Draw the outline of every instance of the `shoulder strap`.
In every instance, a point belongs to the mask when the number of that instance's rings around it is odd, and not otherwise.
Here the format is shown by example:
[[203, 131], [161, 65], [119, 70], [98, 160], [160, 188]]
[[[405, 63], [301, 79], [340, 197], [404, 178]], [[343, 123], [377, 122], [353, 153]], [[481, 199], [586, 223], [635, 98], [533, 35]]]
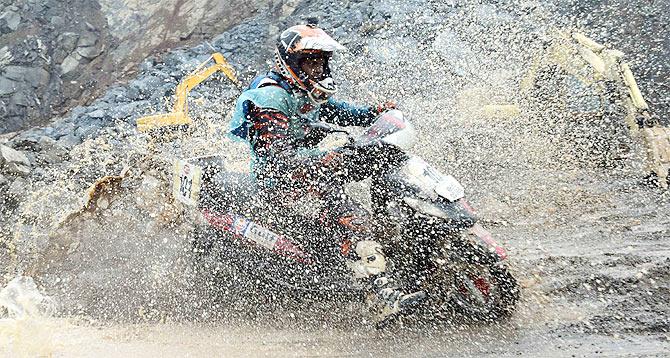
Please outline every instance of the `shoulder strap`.
[[254, 89], [272, 85], [273, 86], [277, 86], [282, 88], [288, 92], [292, 94], [292, 86], [280, 75], [273, 71], [270, 71], [265, 74], [259, 76], [254, 79], [247, 89]]

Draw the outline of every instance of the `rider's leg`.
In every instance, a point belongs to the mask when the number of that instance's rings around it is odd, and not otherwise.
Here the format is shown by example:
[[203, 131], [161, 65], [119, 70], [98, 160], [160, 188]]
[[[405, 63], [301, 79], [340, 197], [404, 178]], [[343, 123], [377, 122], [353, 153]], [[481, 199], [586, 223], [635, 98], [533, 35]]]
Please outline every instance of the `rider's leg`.
[[328, 214], [338, 233], [341, 251], [355, 279], [362, 283], [367, 290], [371, 293], [370, 297], [376, 320], [378, 324], [384, 324], [414, 304], [418, 303], [425, 298], [425, 294], [421, 292], [407, 293], [402, 291], [389, 276], [388, 259], [382, 249], [382, 245], [375, 240], [375, 228], [369, 212], [361, 205], [353, 200], [340, 189], [327, 193], [325, 200], [329, 203], [330, 209]]
[[406, 309], [425, 298], [425, 292], [404, 293], [394, 282], [387, 271], [387, 259], [382, 250], [382, 246], [375, 239], [374, 228], [370, 213], [361, 205], [350, 198], [343, 190], [345, 183], [360, 180], [373, 174], [361, 159], [356, 157], [354, 152], [345, 154], [333, 152], [315, 162], [307, 161], [293, 167], [287, 174], [277, 176], [278, 170], [274, 170], [273, 176], [278, 187], [298, 187], [318, 193], [327, 204], [327, 209], [323, 216], [323, 224], [332, 228], [339, 238], [340, 249], [355, 279], [359, 280], [369, 291], [376, 312], [375, 319], [378, 324], [383, 324], [396, 317]]

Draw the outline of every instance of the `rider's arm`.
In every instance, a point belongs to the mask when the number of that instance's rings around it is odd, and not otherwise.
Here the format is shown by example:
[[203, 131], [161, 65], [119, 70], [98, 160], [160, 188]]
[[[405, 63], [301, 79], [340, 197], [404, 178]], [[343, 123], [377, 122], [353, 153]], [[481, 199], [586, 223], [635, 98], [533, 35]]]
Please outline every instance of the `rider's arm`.
[[271, 109], [266, 109], [254, 107], [249, 111], [248, 115], [251, 126], [249, 136], [252, 147], [256, 155], [263, 157], [277, 154], [289, 150], [294, 149], [295, 146], [289, 132], [290, 118], [282, 112]]
[[370, 126], [381, 110], [377, 107], [362, 107], [356, 106], [330, 98], [327, 102], [321, 105], [320, 110], [320, 119], [326, 122], [332, 123], [341, 126]]

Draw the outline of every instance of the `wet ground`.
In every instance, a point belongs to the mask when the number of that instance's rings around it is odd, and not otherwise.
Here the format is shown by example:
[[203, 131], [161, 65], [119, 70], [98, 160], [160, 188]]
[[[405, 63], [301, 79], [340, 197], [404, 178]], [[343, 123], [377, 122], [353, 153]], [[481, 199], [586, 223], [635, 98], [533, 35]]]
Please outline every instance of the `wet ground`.
[[[53, 265], [41, 280], [46, 284], [56, 276], [68, 284], [49, 283], [51, 290], [68, 287], [57, 296], [70, 313], [61, 318], [36, 318], [32, 321], [2, 322], [0, 330], [14, 336], [13, 352], [48, 353], [57, 356], [495, 356], [529, 355], [540, 356], [665, 356], [670, 353], [670, 241], [670, 194], [643, 182], [632, 161], [609, 170], [595, 166], [556, 170], [527, 167], [511, 171], [492, 154], [486, 161], [469, 163], [469, 168], [486, 167], [490, 169], [463, 177], [473, 203], [479, 208], [483, 221], [509, 250], [511, 267], [523, 287], [521, 302], [513, 316], [495, 324], [466, 323], [456, 317], [445, 322], [408, 320], [401, 325], [379, 333], [366, 324], [356, 307], [336, 302], [291, 302], [291, 298], [281, 298], [273, 304], [256, 300], [236, 282], [230, 282], [222, 299], [207, 298], [208, 290], [193, 290], [198, 281], [181, 270], [179, 236], [142, 236], [125, 238], [123, 245], [112, 237], [95, 236], [96, 244], [84, 241], [82, 253]], [[104, 230], [118, 233], [128, 222], [118, 227], [106, 226]], [[137, 266], [141, 256], [146, 260], [144, 269]], [[95, 279], [86, 272], [96, 266]], [[38, 343], [29, 336], [46, 337]]]

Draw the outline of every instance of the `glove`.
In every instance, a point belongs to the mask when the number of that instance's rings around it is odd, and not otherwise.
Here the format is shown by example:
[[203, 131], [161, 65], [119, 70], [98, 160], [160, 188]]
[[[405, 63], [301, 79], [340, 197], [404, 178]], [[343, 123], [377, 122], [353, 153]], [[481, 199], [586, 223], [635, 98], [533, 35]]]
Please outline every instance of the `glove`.
[[396, 101], [390, 100], [383, 103], [377, 105], [374, 109], [377, 113], [378, 114], [382, 113], [388, 110], [394, 109], [398, 108], [397, 107]]

